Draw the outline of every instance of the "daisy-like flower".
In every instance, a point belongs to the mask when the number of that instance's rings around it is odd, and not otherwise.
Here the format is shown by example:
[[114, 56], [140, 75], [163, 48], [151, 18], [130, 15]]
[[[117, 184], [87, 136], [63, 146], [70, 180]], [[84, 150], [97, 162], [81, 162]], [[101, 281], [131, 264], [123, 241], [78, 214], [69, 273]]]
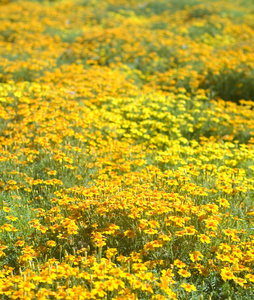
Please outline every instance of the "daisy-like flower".
[[220, 274], [221, 276], [224, 281], [229, 280], [235, 279], [235, 277], [232, 271], [228, 268], [223, 268], [225, 269], [222, 269]]
[[185, 278], [186, 278], [191, 276], [191, 273], [184, 269], [180, 269], [178, 272], [179, 275]]
[[193, 251], [193, 252], [189, 254], [191, 261], [194, 262], [200, 260], [204, 257], [199, 251]]
[[201, 242], [204, 243], [205, 243], [209, 244], [211, 242], [209, 237], [208, 236], [204, 234], [200, 234], [199, 237]]
[[254, 275], [252, 274], [248, 274], [244, 277], [247, 278], [250, 282], [254, 282]]
[[178, 267], [179, 268], [183, 268], [187, 265], [181, 261], [182, 260], [177, 259], [174, 261], [174, 265]]
[[196, 291], [197, 290], [195, 286], [191, 284], [184, 283], [180, 286], [185, 289], [185, 291], [189, 292]]

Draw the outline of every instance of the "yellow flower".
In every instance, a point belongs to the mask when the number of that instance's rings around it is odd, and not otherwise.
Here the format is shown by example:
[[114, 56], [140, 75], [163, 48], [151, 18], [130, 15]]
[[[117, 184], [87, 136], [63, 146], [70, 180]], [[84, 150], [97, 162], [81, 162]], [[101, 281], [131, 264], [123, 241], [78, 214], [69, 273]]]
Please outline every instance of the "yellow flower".
[[225, 269], [221, 269], [221, 273], [220, 274], [222, 278], [224, 281], [229, 280], [235, 279], [235, 277], [232, 271], [228, 268], [223, 268]]
[[244, 287], [244, 284], [248, 282], [244, 279], [242, 278], [235, 277], [234, 280], [236, 283], [243, 287]]
[[55, 247], [56, 246], [56, 242], [52, 240], [48, 240], [50, 241], [47, 241], [46, 245], [49, 247]]
[[136, 237], [136, 235], [135, 231], [131, 230], [128, 230], [124, 232], [124, 235], [128, 237], [129, 238], [133, 238], [135, 235]]
[[200, 260], [204, 257], [203, 256], [199, 251], [193, 251], [193, 252], [189, 254], [191, 261], [195, 262], [196, 261]]
[[187, 265], [181, 261], [182, 260], [177, 259], [174, 261], [174, 265], [178, 267], [179, 268], [183, 268]]
[[203, 234], [200, 234], [199, 237], [201, 242], [203, 243], [207, 243], [207, 244], [211, 243], [210, 239], [207, 235]]
[[153, 229], [151, 228], [144, 230], [144, 232], [150, 235], [153, 235], [158, 233], [158, 230]]
[[250, 282], [254, 282], [254, 275], [252, 274], [248, 274], [244, 277], [247, 278]]
[[10, 216], [6, 216], [7, 219], [12, 221], [16, 221], [17, 219], [18, 218], [11, 215]]
[[196, 287], [195, 286], [191, 284], [184, 283], [180, 286], [185, 289], [185, 291], [189, 292], [196, 291]]
[[117, 281], [113, 279], [105, 281], [104, 282], [104, 288], [108, 290], [109, 291], [113, 291], [118, 289], [118, 285], [119, 286]]
[[186, 278], [191, 276], [191, 273], [184, 269], [180, 269], [178, 272], [179, 275], [185, 278]]
[[116, 255], [117, 253], [117, 249], [115, 248], [109, 248], [104, 252], [106, 253], [106, 257], [109, 258], [110, 258]]
[[11, 210], [11, 208], [5, 206], [4, 208], [3, 206], [3, 211], [8, 212], [12, 211]]
[[26, 243], [22, 240], [18, 240], [14, 245], [17, 247], [21, 247]]

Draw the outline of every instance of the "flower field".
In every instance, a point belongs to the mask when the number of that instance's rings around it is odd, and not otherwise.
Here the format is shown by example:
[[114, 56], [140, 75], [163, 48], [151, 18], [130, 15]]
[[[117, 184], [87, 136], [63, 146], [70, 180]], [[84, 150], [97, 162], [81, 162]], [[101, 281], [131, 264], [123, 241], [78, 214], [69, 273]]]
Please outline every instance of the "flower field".
[[218, 1], [180, 0], [80, 0], [22, 1], [0, 0], [0, 260], [0, 297], [4, 300], [14, 299], [125, 300], [207, 299], [212, 300], [237, 299], [254, 300], [254, 37], [254, 3], [250, 0]]

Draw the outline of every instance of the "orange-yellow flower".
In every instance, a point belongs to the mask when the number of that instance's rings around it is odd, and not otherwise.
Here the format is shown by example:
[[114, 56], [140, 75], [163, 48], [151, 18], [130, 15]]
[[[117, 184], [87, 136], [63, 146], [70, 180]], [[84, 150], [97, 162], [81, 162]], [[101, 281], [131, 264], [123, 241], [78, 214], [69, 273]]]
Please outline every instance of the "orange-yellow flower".
[[204, 243], [205, 243], [209, 244], [211, 242], [209, 237], [208, 236], [204, 234], [200, 234], [199, 237], [201, 242]]
[[179, 275], [185, 278], [186, 278], [191, 276], [191, 273], [184, 269], [180, 269], [178, 272]]
[[204, 257], [203, 256], [199, 251], [193, 251], [193, 252], [189, 254], [191, 261], [195, 262], [196, 261], [200, 260]]
[[189, 292], [196, 291], [197, 290], [195, 286], [191, 284], [184, 283], [180, 286], [185, 289], [185, 291]]
[[46, 243], [48, 247], [55, 247], [56, 246], [56, 242], [52, 240], [48, 240], [50, 241], [46, 241], [48, 242]]
[[247, 278], [250, 282], [254, 282], [254, 275], [252, 274], [248, 274], [244, 277]]
[[234, 280], [236, 283], [243, 287], [244, 287], [244, 284], [247, 283], [247, 280], [242, 278], [236, 277], [235, 276]]
[[221, 269], [221, 273], [220, 274], [222, 278], [224, 281], [229, 280], [231, 280], [235, 278], [235, 277], [232, 271], [228, 268], [223, 268], [225, 269]]
[[177, 259], [174, 261], [174, 265], [178, 267], [179, 268], [183, 268], [187, 265], [181, 261], [182, 260]]

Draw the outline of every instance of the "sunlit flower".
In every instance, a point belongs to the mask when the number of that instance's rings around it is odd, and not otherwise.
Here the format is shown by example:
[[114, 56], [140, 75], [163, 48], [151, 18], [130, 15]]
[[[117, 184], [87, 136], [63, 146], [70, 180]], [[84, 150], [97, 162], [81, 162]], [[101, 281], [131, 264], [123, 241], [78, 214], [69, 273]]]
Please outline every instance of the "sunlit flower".
[[224, 281], [229, 280], [231, 280], [235, 278], [235, 277], [232, 271], [228, 268], [223, 268], [225, 269], [221, 269], [221, 273], [220, 274], [222, 278]]
[[48, 247], [55, 247], [56, 246], [56, 242], [52, 240], [48, 240], [50, 241], [46, 241], [48, 242], [46, 243]]
[[178, 259], [174, 261], [174, 265], [178, 267], [179, 268], [183, 268], [187, 265], [180, 260]]
[[186, 278], [191, 276], [191, 273], [184, 269], [180, 269], [178, 272], [179, 275], [185, 278]]
[[211, 242], [209, 237], [208, 236], [204, 234], [200, 234], [199, 237], [201, 242], [204, 243], [205, 243], [209, 244]]
[[185, 291], [189, 292], [196, 291], [197, 290], [195, 286], [191, 284], [190, 284], [185, 283], [181, 284], [181, 287], [185, 289]]

